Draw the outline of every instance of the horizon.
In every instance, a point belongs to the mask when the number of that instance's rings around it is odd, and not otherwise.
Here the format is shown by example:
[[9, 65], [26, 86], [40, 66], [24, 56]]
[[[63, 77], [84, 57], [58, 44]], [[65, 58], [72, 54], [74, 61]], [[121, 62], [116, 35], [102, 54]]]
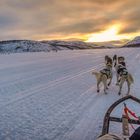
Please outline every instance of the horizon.
[[35, 41], [39, 42], [48, 41], [58, 41], [62, 42], [60, 41], [65, 42], [81, 42], [95, 44], [101, 46], [103, 45], [108, 46], [109, 45], [110, 47], [110, 45], [114, 46], [119, 47], [124, 45], [130, 41], [131, 41], [135, 38], [140, 36], [137, 36], [135, 37], [134, 38], [130, 40], [128, 39], [114, 40], [108, 41], [94, 42], [90, 42], [79, 40], [64, 40], [60, 39], [54, 40], [40, 40], [26, 39], [16, 39], [4, 40], [0, 40], [0, 42], [13, 41]]
[[70, 0], [72, 1], [66, 0], [61, 0], [61, 2], [56, 0], [32, 0], [28, 1], [28, 0], [23, 1], [15, 0], [0, 0], [0, 29], [2, 34], [0, 36], [0, 40], [24, 40], [39, 40], [37, 41], [44, 40], [58, 40], [71, 41], [75, 40], [87, 42], [103, 42], [112, 41], [129, 40], [136, 37], [140, 35], [140, 31], [139, 27], [140, 23], [139, 13], [140, 11], [139, 7], [140, 1], [138, 0], [128, 0], [124, 1], [118, 0], [119, 1], [105, 0]]

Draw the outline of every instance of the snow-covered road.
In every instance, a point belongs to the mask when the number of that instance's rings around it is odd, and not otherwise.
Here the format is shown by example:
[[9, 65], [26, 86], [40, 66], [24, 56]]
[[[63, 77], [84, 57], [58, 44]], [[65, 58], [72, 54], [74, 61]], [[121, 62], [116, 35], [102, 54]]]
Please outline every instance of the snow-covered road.
[[[95, 78], [91, 73], [92, 70], [101, 70], [104, 66], [104, 56], [108, 55], [112, 56], [116, 54], [125, 56], [128, 69], [133, 75], [135, 82], [131, 89], [132, 94], [140, 98], [140, 85], [139, 87], [140, 79], [139, 71], [140, 67], [140, 48], [129, 49], [105, 49], [66, 51], [54, 52], [46, 53], [42, 52], [36, 53], [23, 53], [0, 55], [0, 140], [95, 140], [101, 134], [102, 125], [104, 114], [109, 106], [118, 99], [122, 97], [117, 95], [118, 88], [115, 84], [115, 73], [114, 75], [112, 84], [108, 91], [108, 95], [104, 95], [103, 90], [99, 93], [96, 92], [96, 82]], [[123, 91], [125, 96], [126, 91], [124, 87]], [[135, 105], [130, 105], [134, 109], [135, 111]], [[116, 111], [117, 114], [120, 111]]]

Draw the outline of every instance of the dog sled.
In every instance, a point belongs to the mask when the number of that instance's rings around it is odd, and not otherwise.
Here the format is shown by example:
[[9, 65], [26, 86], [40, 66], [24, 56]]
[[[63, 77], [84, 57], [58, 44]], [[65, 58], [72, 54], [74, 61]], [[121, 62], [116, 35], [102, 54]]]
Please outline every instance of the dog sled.
[[[102, 130], [102, 134], [100, 135], [105, 136], [109, 134], [110, 134], [109, 129], [110, 128], [110, 124], [111, 122], [115, 122], [122, 123], [122, 134], [121, 139], [119, 139], [120, 137], [119, 135], [119, 138], [116, 137], [118, 136], [109, 136], [113, 138], [111, 139], [107, 138], [109, 137], [105, 137], [102, 139], [102, 138], [100, 139], [99, 137], [99, 140], [132, 140], [131, 139], [133, 140], [137, 140], [136, 136], [132, 136], [131, 137], [130, 139], [129, 128], [129, 124], [132, 128], [133, 126], [133, 124], [140, 125], [140, 118], [133, 112], [128, 108], [125, 102], [125, 101], [129, 99], [135, 101], [133, 102], [138, 102], [136, 103], [140, 104], [140, 99], [137, 98], [131, 95], [128, 95], [118, 100], [111, 105], [107, 111], [104, 117], [103, 125]], [[115, 117], [111, 116], [112, 111], [120, 104], [123, 103], [124, 107], [124, 112], [120, 118], [119, 117]], [[136, 130], [139, 132], [139, 136], [138, 140], [140, 140], [140, 127]], [[132, 119], [128, 116], [131, 115], [132, 115], [134, 119]], [[134, 135], [134, 133], [132, 134]]]

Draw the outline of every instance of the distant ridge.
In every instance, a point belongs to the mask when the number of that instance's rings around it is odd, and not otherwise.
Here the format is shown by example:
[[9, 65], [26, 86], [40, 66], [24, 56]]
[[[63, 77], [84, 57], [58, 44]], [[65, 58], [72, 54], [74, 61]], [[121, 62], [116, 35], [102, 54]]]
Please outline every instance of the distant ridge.
[[128, 42], [124, 45], [121, 47], [140, 47], [140, 36], [135, 37], [133, 40], [132, 40]]
[[7, 53], [32, 52], [38, 52], [42, 51], [47, 52], [53, 51], [68, 50], [74, 50], [91, 49], [95, 49], [116, 48], [120, 47], [120, 43], [121, 44], [127, 41], [127, 42], [126, 44], [121, 47], [140, 47], [140, 36], [137, 37], [135, 37], [132, 41], [124, 40], [113, 41], [103, 42], [90, 42], [74, 41], [70, 41], [52, 40], [48, 40], [50, 41], [45, 40], [41, 41], [29, 40], [10, 40], [0, 41], [0, 53]]
[[8, 53], [6, 52], [10, 53], [23, 52], [38, 52], [42, 51], [47, 52], [54, 51], [67, 50], [90, 49], [104, 48], [108, 48], [108, 47], [97, 45], [93, 43], [88, 43], [80, 41], [62, 41], [58, 40], [44, 41], [25, 40], [8, 40], [4, 41], [0, 41], [0, 53]]

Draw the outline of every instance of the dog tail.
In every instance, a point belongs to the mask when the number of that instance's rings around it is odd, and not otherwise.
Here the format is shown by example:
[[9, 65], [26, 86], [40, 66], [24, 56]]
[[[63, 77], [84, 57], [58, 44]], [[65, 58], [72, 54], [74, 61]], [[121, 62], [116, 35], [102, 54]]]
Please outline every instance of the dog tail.
[[95, 75], [96, 79], [98, 80], [100, 76], [100, 73], [98, 72], [93, 71], [92, 74]]
[[134, 83], [134, 80], [131, 74], [129, 72], [128, 76], [128, 80], [130, 83]]

